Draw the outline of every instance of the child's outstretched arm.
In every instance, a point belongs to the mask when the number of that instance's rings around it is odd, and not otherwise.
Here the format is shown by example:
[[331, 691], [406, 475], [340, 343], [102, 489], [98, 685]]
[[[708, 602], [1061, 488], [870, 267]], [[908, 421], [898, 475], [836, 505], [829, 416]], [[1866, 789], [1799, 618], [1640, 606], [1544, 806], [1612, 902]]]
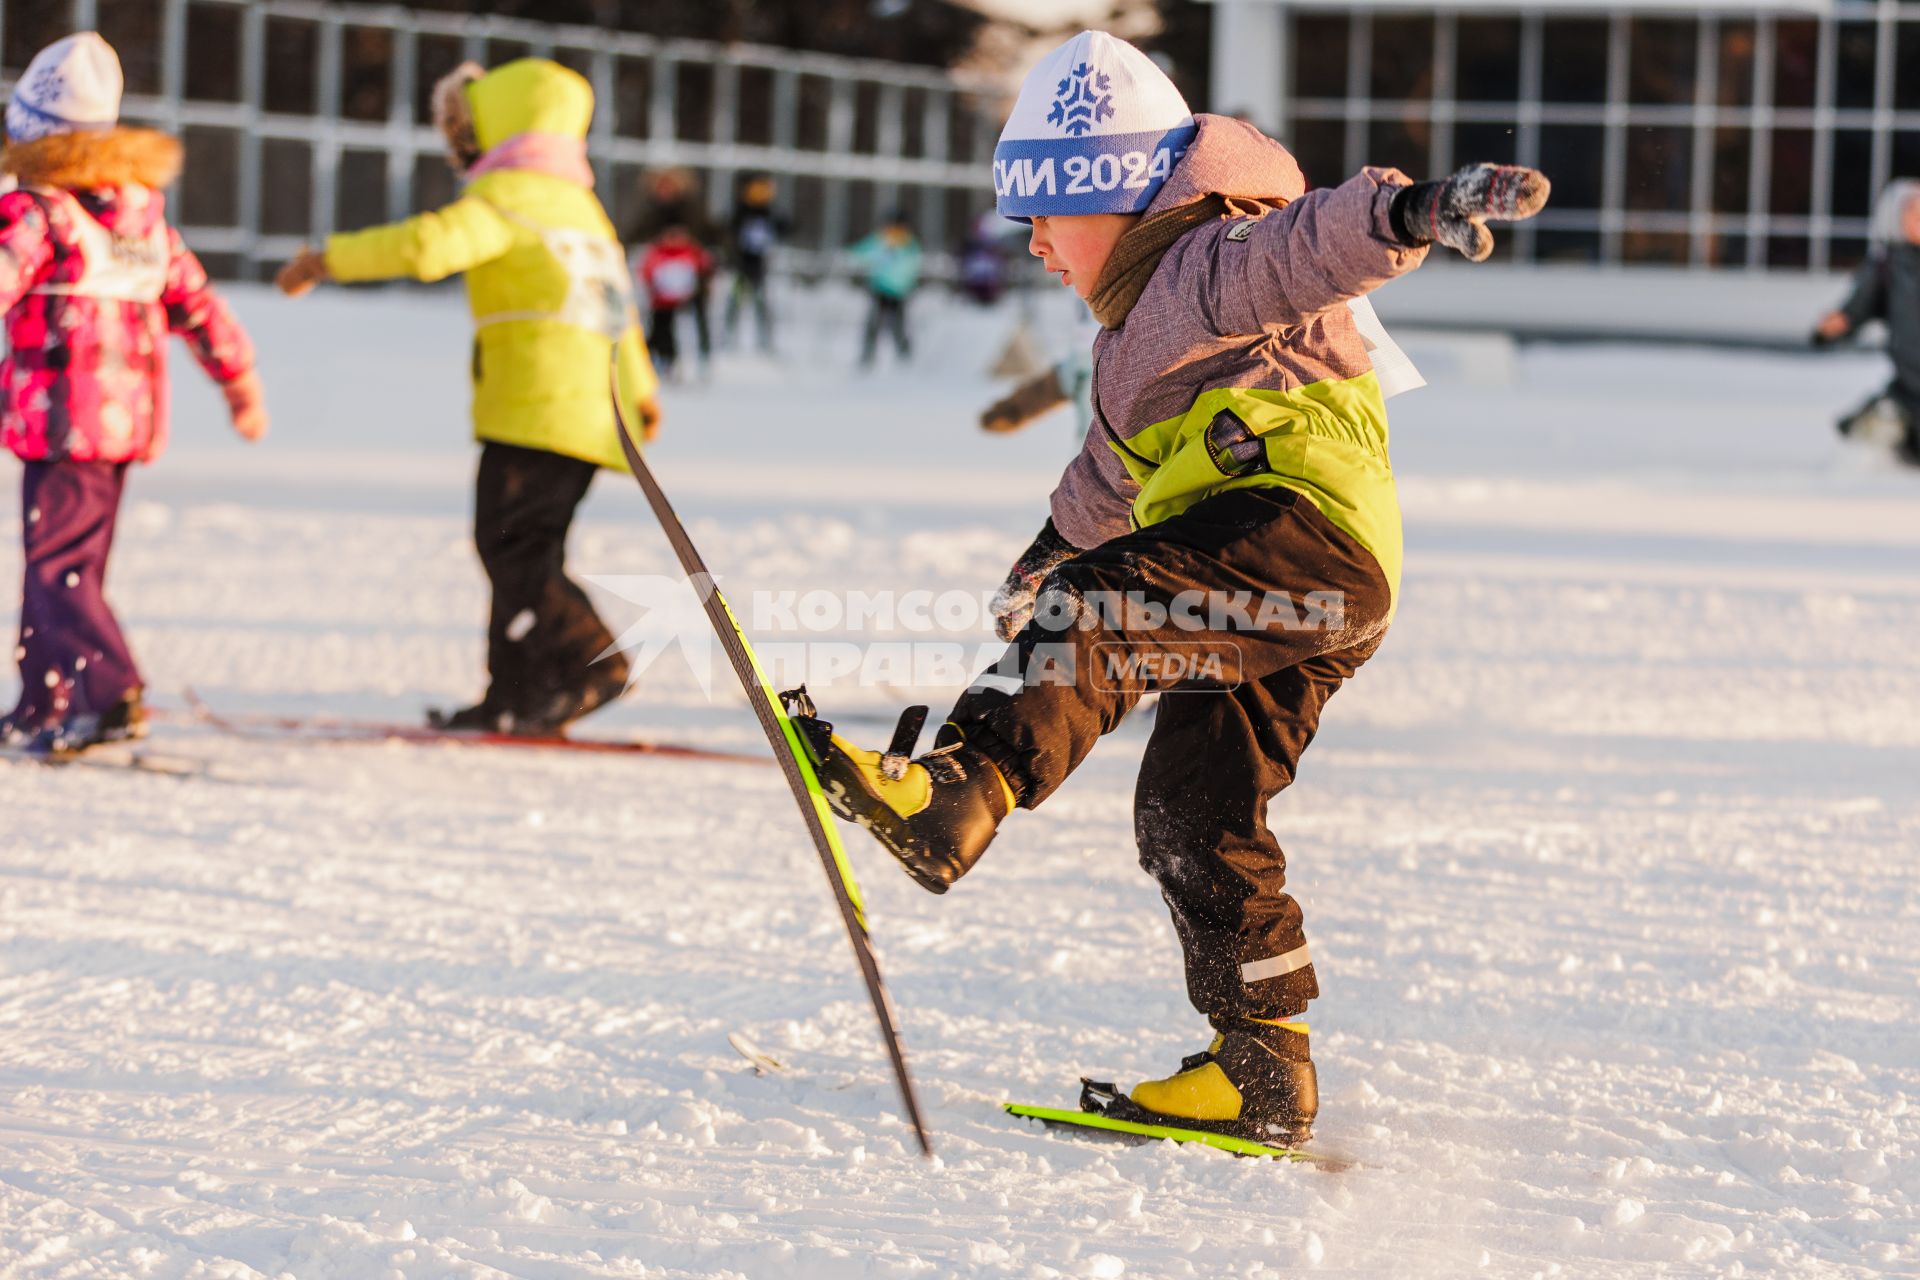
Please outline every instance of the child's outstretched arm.
[[305, 249], [276, 276], [277, 287], [291, 296], [300, 296], [324, 279], [357, 282], [402, 278], [435, 281], [472, 269], [506, 253], [513, 246], [513, 229], [506, 219], [486, 200], [470, 195], [438, 209], [396, 223], [329, 236], [324, 250]]
[[1426, 247], [1403, 242], [1392, 225], [1390, 211], [1394, 195], [1409, 188], [1403, 175], [1392, 169], [1367, 168], [1337, 187], [1312, 190], [1242, 230], [1237, 226], [1217, 244], [1210, 271], [1201, 277], [1216, 330], [1224, 334], [1251, 334], [1272, 326], [1293, 327], [1417, 267], [1425, 259]]
[[1291, 326], [1370, 291], [1421, 264], [1430, 243], [1440, 243], [1480, 262], [1492, 251], [1492, 238], [1484, 222], [1530, 217], [1544, 206], [1550, 186], [1542, 173], [1512, 166], [1470, 165], [1444, 180], [1409, 184], [1398, 171], [1370, 167], [1338, 187], [1312, 191], [1254, 224], [1241, 240], [1246, 252], [1232, 252], [1232, 238], [1223, 241], [1210, 284], [1215, 320], [1222, 333], [1250, 333], [1272, 325]]
[[169, 268], [161, 299], [170, 331], [183, 337], [199, 366], [223, 390], [236, 432], [249, 441], [259, 440], [267, 432], [268, 420], [259, 379], [254, 370], [255, 350], [248, 336], [233, 315], [226, 301], [214, 290], [200, 261], [186, 246], [177, 229], [169, 227]]
[[1017, 386], [1013, 391], [984, 410], [980, 419], [981, 428], [987, 432], [1006, 433], [1014, 431], [1070, 399], [1063, 382], [1060, 365], [1055, 365]]
[[46, 211], [41, 202], [28, 192], [16, 190], [0, 197], [0, 313], [9, 310], [44, 278], [54, 259], [54, 248]]
[[1850, 294], [1840, 307], [1824, 316], [1817, 324], [1813, 337], [1815, 345], [1825, 345], [1848, 337], [1869, 321], [1878, 318], [1884, 318], [1886, 309], [1887, 259], [1884, 253], [1869, 254], [1855, 273]]

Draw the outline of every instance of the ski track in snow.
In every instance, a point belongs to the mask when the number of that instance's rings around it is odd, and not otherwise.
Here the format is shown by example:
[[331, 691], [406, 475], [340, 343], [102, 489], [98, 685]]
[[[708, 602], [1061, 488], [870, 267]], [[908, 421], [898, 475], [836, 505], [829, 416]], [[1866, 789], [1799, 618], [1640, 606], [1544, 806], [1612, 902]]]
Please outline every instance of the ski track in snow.
[[[1920, 1271], [1920, 480], [1839, 452], [1827, 422], [1879, 373], [1874, 361], [1543, 347], [1490, 381], [1474, 343], [1412, 337], [1436, 385], [1393, 404], [1409, 536], [1405, 602], [1383, 652], [1333, 702], [1298, 782], [1273, 807], [1325, 988], [1312, 1016], [1325, 1100], [1318, 1142], [1362, 1163], [1338, 1174], [1165, 1145], [1118, 1146], [1026, 1128], [996, 1112], [1002, 1098], [1071, 1105], [1076, 1079], [1156, 1076], [1202, 1043], [1158, 893], [1134, 863], [1129, 802], [1147, 715], [1123, 727], [1042, 811], [1017, 815], [981, 868], [944, 900], [920, 893], [856, 832], [848, 837], [940, 1155], [916, 1157], [825, 885], [776, 771], [754, 766], [481, 749], [237, 739], [173, 716], [156, 743], [217, 763], [212, 779], [0, 766], [0, 1277], [785, 1277], [1401, 1275], [1876, 1276]], [[219, 708], [405, 717], [478, 689], [485, 596], [464, 519], [473, 458], [461, 431], [464, 320], [449, 296], [331, 294], [302, 308], [237, 290], [262, 343], [277, 435], [252, 453], [218, 439], [213, 398], [181, 357], [177, 451], [133, 483], [112, 588], [161, 705], [190, 683]], [[852, 296], [822, 295], [784, 366], [723, 359], [718, 385], [674, 387], [656, 465], [736, 604], [758, 589], [990, 589], [1035, 526], [1070, 437], [1059, 417], [996, 441], [970, 425], [993, 388], [978, 375], [1009, 319], [923, 304], [921, 344], [940, 367], [851, 378]], [[754, 750], [758, 731], [726, 677], [710, 703], [678, 660], [664, 660], [598, 730]], [[580, 574], [667, 574], [673, 560], [627, 480], [602, 477], [573, 545]], [[857, 737], [878, 738], [908, 690], [815, 687]], [[762, 1079], [725, 1044], [740, 1029], [794, 1069]], [[20, 572], [9, 532], [0, 582]]]

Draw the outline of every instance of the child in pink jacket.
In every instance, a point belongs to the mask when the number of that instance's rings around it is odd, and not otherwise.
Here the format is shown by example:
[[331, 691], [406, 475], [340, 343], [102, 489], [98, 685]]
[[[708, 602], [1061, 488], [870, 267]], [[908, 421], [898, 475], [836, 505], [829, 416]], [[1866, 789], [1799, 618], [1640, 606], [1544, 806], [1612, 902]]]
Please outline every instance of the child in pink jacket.
[[239, 435], [256, 441], [268, 427], [251, 344], [164, 213], [162, 190], [179, 174], [181, 144], [157, 132], [116, 126], [123, 78], [116, 54], [100, 36], [88, 31], [64, 38], [35, 56], [6, 108], [5, 194], [0, 196], [0, 296], [10, 354], [0, 368], [0, 442], [23, 461], [22, 520], [26, 568], [18, 650], [22, 687], [18, 704], [0, 723], [0, 744], [59, 755], [143, 733], [142, 677], [103, 593], [103, 579], [129, 463], [157, 458], [167, 434], [167, 333], [183, 335], [201, 366], [224, 390]]

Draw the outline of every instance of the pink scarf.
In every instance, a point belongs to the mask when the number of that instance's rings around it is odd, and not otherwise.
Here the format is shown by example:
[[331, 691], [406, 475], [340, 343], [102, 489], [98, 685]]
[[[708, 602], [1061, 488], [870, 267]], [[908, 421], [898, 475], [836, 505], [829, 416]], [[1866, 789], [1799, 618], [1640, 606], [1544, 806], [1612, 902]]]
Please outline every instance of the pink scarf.
[[585, 140], [551, 133], [527, 132], [509, 137], [486, 151], [468, 170], [465, 176], [470, 181], [494, 170], [520, 170], [545, 174], [591, 189], [594, 184], [594, 175], [587, 158]]

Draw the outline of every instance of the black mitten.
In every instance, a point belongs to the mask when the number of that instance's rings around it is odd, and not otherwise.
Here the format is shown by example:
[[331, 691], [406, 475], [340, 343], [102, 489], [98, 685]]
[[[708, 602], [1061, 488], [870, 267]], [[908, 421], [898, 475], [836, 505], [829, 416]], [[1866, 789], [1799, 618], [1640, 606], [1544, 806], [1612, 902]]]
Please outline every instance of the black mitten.
[[1516, 166], [1481, 163], [1465, 166], [1444, 180], [1421, 182], [1401, 189], [1393, 198], [1389, 215], [1395, 232], [1408, 245], [1438, 243], [1454, 249], [1472, 262], [1482, 262], [1492, 254], [1494, 240], [1484, 223], [1489, 220], [1514, 221], [1533, 216], [1545, 206], [1551, 188], [1548, 178], [1537, 170]]
[[996, 633], [1004, 641], [1012, 641], [1032, 618], [1038, 590], [1048, 575], [1058, 566], [1079, 553], [1080, 549], [1065, 540], [1049, 518], [1031, 545], [1014, 564], [1007, 577], [990, 602]]

